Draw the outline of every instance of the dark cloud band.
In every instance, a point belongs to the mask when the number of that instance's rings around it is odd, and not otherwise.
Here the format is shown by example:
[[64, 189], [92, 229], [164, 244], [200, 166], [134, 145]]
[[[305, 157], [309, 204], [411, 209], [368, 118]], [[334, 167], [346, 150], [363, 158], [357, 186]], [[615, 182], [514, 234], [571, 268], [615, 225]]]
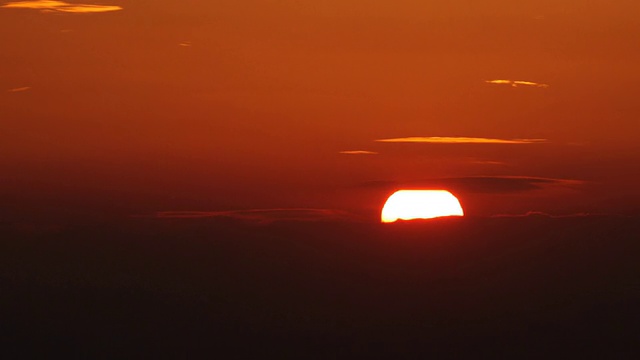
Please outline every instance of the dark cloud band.
[[438, 188], [464, 193], [512, 193], [536, 190], [552, 186], [576, 187], [585, 183], [579, 180], [557, 179], [552, 178], [530, 177], [504, 176], [480, 176], [478, 177], [456, 177], [406, 181], [372, 181], [360, 184], [359, 187], [378, 188], [382, 188], [391, 190], [401, 188], [406, 189], [419, 188], [423, 189]]
[[181, 218], [186, 219], [209, 218], [228, 218], [261, 223], [270, 223], [276, 221], [310, 221], [337, 220], [354, 219], [353, 215], [346, 212], [332, 209], [318, 209], [296, 208], [284, 208], [280, 209], [256, 209], [223, 211], [163, 211], [155, 213], [152, 217], [161, 218]]

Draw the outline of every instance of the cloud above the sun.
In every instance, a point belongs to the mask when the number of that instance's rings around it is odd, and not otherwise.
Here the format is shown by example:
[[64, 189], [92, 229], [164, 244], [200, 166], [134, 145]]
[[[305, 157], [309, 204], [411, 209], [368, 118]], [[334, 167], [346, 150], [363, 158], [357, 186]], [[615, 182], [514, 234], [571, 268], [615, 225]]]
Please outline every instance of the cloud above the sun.
[[68, 3], [63, 1], [41, 0], [34, 0], [30, 1], [17, 1], [5, 3], [1, 8], [26, 9], [33, 9], [45, 12], [81, 13], [96, 13], [117, 11], [124, 9], [120, 6], [114, 5], [76, 4]]
[[550, 86], [548, 84], [532, 82], [531, 81], [515, 80], [498, 79], [496, 80], [490, 80], [484, 81], [489, 84], [504, 85], [509, 85], [512, 87], [526, 86], [531, 87], [546, 88]]
[[371, 181], [359, 184], [360, 188], [376, 188], [390, 190], [399, 188], [406, 189], [432, 189], [440, 188], [462, 193], [493, 194], [501, 194], [516, 193], [539, 190], [558, 187], [577, 190], [587, 183], [581, 180], [537, 177], [517, 176], [469, 176], [467, 177], [458, 177], [436, 178], [419, 180], [397, 181], [389, 181], [385, 180], [377, 181]]
[[543, 143], [547, 141], [546, 139], [503, 139], [489, 138], [467, 137], [403, 137], [399, 138], [376, 139], [377, 142], [394, 143], [423, 143], [446, 144], [530, 144]]
[[380, 154], [378, 152], [363, 150], [347, 150], [343, 151], [340, 151], [339, 154], [352, 155], [376, 155]]

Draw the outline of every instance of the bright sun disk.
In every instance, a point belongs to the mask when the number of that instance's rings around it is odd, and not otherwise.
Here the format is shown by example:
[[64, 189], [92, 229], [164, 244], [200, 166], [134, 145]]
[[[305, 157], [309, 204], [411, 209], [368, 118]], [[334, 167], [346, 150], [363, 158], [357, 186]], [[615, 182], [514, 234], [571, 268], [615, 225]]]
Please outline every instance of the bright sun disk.
[[447, 190], [399, 190], [390, 196], [387, 200], [382, 210], [381, 219], [382, 223], [390, 223], [399, 220], [426, 219], [449, 216], [464, 216], [463, 210], [457, 198]]

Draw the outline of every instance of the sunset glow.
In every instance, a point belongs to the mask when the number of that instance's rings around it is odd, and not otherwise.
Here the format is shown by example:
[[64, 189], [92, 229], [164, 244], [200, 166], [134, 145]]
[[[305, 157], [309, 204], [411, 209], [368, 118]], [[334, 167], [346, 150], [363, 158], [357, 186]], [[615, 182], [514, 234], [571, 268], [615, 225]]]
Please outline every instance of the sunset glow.
[[427, 219], [450, 216], [464, 216], [463, 210], [457, 198], [449, 192], [444, 190], [401, 190], [396, 192], [388, 198], [382, 210], [381, 219], [382, 223], [391, 223], [400, 220]]
[[[0, 60], [0, 145], [0, 198], [22, 205], [28, 215], [38, 209], [77, 208], [80, 215], [118, 204], [126, 214], [174, 210], [214, 212], [293, 208], [341, 210], [377, 222], [385, 199], [397, 189], [448, 189], [474, 217], [540, 211], [551, 214], [637, 212], [639, 172], [632, 166], [640, 161], [640, 109], [636, 100], [640, 58], [636, 40], [640, 35], [640, 2], [628, 0], [611, 4], [549, 1], [373, 1], [327, 0], [319, 3], [289, 0], [240, 2], [159, 0], [153, 1], [96, 0], [0, 0], [0, 32], [4, 35]], [[58, 205], [54, 196], [70, 203]]]
[[459, 0], [437, 1], [401, 0], [244, 0], [0, 0], [0, 292], [3, 358], [121, 358], [130, 353], [140, 358], [263, 358], [350, 357], [438, 358], [453, 352], [461, 359], [497, 353], [506, 358], [546, 358], [551, 354], [574, 358], [636, 357], [640, 293], [640, 166], [640, 0]]

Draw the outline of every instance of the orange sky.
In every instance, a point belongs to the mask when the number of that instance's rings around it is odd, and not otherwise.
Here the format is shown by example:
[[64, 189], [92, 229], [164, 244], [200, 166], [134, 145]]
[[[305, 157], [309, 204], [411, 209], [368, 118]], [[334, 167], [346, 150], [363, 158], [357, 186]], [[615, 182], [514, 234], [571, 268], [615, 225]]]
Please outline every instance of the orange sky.
[[37, 204], [41, 196], [72, 208], [126, 200], [134, 211], [215, 210], [292, 207], [341, 209], [365, 213], [379, 208], [392, 187], [437, 185], [456, 188], [464, 206], [474, 214], [488, 215], [542, 211], [554, 214], [585, 212], [626, 212], [639, 210], [640, 104], [636, 99], [640, 85], [640, 2], [633, 0], [418, 1], [404, 0], [367, 2], [351, 0], [303, 1], [120, 0], [87, 2], [56, 1], [0, 2], [0, 167], [1, 198]]

